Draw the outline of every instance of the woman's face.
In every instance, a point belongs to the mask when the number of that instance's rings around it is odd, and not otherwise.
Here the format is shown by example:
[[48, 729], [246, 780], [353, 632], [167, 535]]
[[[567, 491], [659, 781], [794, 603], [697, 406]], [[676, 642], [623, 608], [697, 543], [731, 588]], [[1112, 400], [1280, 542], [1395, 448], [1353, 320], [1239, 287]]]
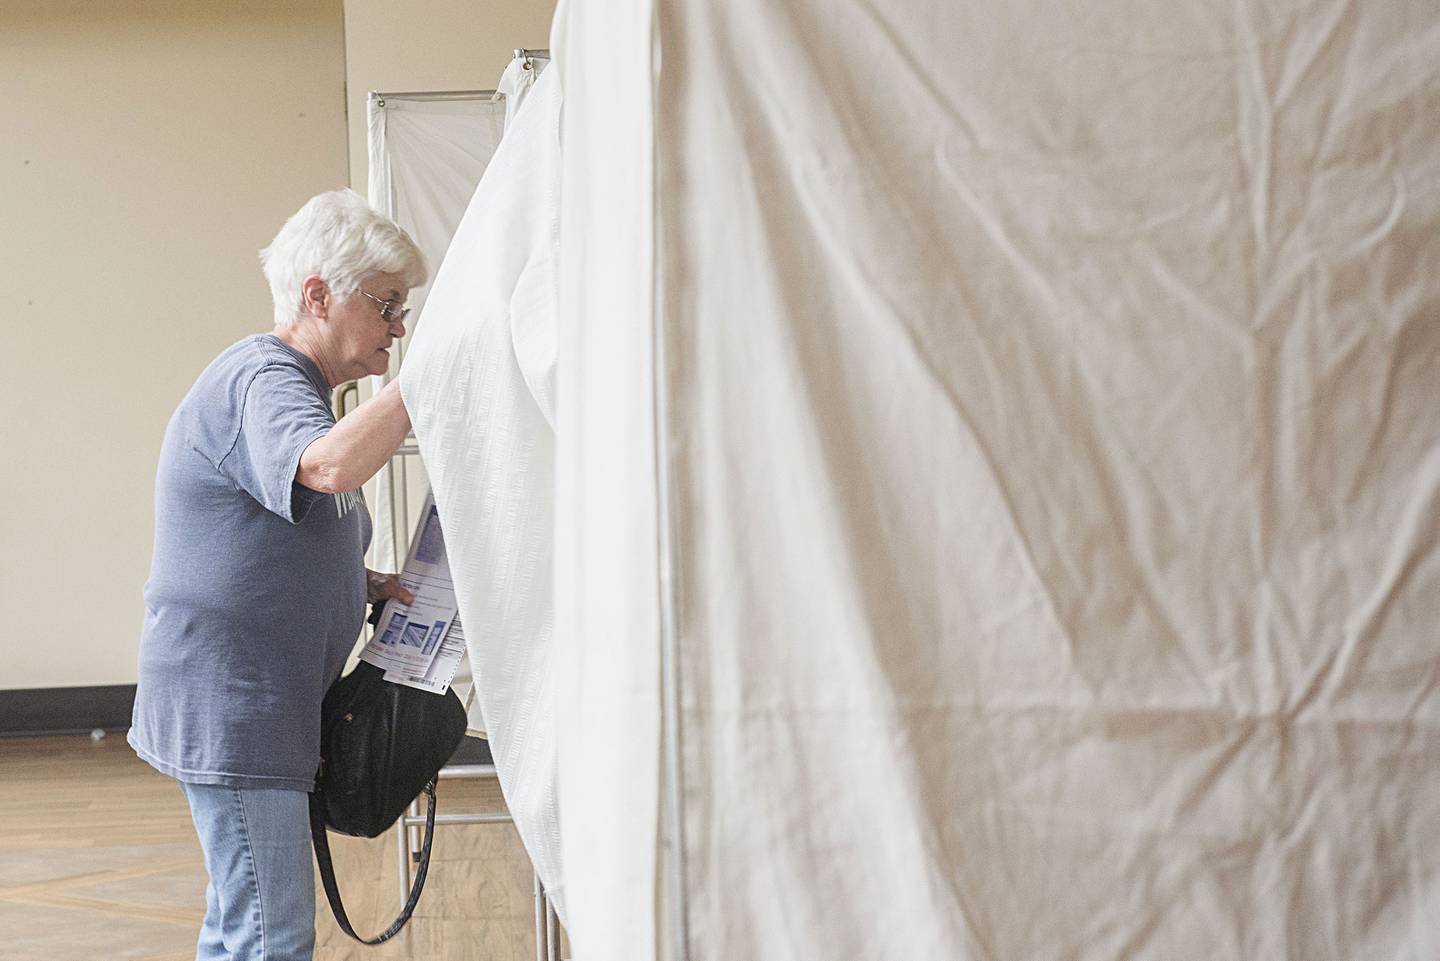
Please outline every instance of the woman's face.
[[383, 374], [388, 370], [391, 344], [406, 334], [403, 319], [386, 320], [385, 313], [398, 317], [409, 291], [402, 274], [375, 273], [362, 278], [359, 290], [344, 301], [332, 305], [329, 315], [332, 343], [340, 380], [349, 380], [368, 374]]

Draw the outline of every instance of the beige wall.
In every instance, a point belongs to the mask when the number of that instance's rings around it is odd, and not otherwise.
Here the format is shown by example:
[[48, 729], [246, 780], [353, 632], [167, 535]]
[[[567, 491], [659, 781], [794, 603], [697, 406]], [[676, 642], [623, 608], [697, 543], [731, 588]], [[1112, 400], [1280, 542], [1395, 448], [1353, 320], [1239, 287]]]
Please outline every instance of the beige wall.
[[364, 193], [369, 173], [366, 149], [368, 92], [382, 92], [493, 89], [516, 48], [547, 48], [556, 0], [346, 0], [345, 7], [351, 184]]
[[279, 0], [234, 4], [190, 0], [106, 0], [102, 3], [0, 1], [0, 35], [6, 85], [0, 153], [0, 265], [10, 337], [0, 391], [6, 469], [0, 475], [0, 606], [7, 626], [0, 644], [0, 689], [133, 683], [152, 533], [152, 491], [157, 452], [168, 417], [197, 374], [221, 349], [245, 335], [269, 327], [271, 307], [255, 254], [307, 196], [346, 183], [343, 22], [340, 0]]

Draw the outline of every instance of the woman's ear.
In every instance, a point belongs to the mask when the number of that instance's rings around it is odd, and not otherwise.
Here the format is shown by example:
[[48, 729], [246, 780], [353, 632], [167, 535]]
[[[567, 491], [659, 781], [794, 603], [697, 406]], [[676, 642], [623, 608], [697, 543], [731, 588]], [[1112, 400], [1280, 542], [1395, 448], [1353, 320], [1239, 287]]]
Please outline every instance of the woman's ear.
[[325, 319], [327, 313], [329, 298], [329, 292], [328, 285], [317, 275], [312, 275], [303, 280], [301, 290], [303, 311], [319, 319]]

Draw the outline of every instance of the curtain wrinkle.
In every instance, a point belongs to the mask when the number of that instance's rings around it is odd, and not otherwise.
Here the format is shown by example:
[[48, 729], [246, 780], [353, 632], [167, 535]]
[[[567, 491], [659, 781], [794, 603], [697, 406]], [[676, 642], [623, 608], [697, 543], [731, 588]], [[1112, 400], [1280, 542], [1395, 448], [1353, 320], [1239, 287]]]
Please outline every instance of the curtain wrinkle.
[[1440, 909], [1440, 853], [1417, 841], [1440, 831], [1440, 732], [1439, 567], [1440, 419], [1431, 416], [1440, 327], [1417, 323], [1440, 281], [1440, 193], [1440, 128], [1421, 119], [1440, 59], [1434, 4], [1275, 3], [975, 5], [662, 0], [655, 175], [662, 233], [654, 249], [675, 421], [662, 427], [679, 495], [682, 671], [689, 925], [696, 954], [730, 960], [903, 959], [1324, 958], [1429, 959]]

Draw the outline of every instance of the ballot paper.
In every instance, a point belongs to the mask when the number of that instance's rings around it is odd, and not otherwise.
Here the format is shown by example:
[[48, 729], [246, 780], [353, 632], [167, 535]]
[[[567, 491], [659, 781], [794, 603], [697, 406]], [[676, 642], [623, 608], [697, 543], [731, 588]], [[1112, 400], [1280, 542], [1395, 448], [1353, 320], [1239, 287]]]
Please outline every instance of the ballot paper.
[[415, 598], [409, 605], [394, 598], [386, 602], [372, 637], [360, 654], [360, 659], [384, 669], [385, 679], [437, 693], [445, 693], [466, 650], [439, 517], [431, 496], [427, 495], [399, 581]]
[[384, 673], [385, 679], [439, 694], [446, 693], [466, 652], [465, 641], [460, 619], [457, 613], [444, 637], [427, 671], [423, 674], [411, 674], [401, 670], [390, 669]]

